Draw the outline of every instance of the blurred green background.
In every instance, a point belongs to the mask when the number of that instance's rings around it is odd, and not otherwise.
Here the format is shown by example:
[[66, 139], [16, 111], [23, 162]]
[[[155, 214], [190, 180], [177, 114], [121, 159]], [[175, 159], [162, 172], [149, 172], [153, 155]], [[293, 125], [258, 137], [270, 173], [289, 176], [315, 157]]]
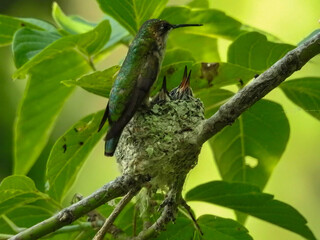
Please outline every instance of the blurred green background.
[[[291, 128], [290, 139], [284, 154], [267, 185], [265, 192], [274, 194], [277, 199], [289, 203], [300, 211], [307, 219], [311, 228], [319, 239], [320, 236], [320, 123], [302, 110], [287, 100], [282, 92], [276, 89], [265, 98], [281, 102], [289, 119]], [[273, 34], [285, 42], [292, 44], [296, 44], [314, 30], [320, 27], [320, 0], [314, 0], [258, 0], [210, 0], [210, 6], [223, 11], [246, 24], [256, 27]], [[17, 107], [21, 98], [25, 85], [23, 80], [12, 81], [11, 76], [15, 69], [12, 58], [10, 47], [0, 48], [0, 180], [11, 174], [12, 164], [12, 130]], [[106, 99], [88, 93], [78, 88], [65, 106], [48, 144], [44, 152], [29, 174], [34, 179], [38, 182], [38, 188], [43, 189], [44, 182], [43, 178], [46, 159], [54, 141], [74, 123], [82, 117], [105, 107]], [[71, 197], [75, 192], [87, 195], [119, 175], [115, 160], [103, 157], [103, 143], [102, 140], [91, 154], [85, 165], [70, 194]], [[52, 22], [51, 13], [52, 0], [0, 0], [0, 13], [14, 16], [40, 18]], [[205, 145], [200, 156], [199, 163], [190, 174], [187, 179], [185, 190], [189, 189], [199, 184], [212, 180], [220, 179], [209, 146]], [[303, 239], [297, 235], [259, 220], [249, 218], [247, 225], [254, 239], [265, 240], [273, 239], [278, 240], [286, 239], [295, 240]], [[78, 14], [91, 21], [99, 21], [103, 16], [97, 5], [96, 1], [76, 0], [59, 0], [58, 3], [67, 14]], [[208, 213], [229, 217], [233, 217], [233, 213], [228, 210], [201, 203], [192, 203], [197, 215]], [[306, 76], [320, 76], [319, 56], [304, 67], [300, 72], [294, 74], [291, 78]], [[98, 68], [102, 69], [118, 63], [123, 59], [126, 53], [126, 48], [122, 46], [117, 48], [105, 61], [99, 64]], [[219, 41], [222, 59], [226, 60], [226, 49], [230, 41]], [[169, 1], [170, 4], [185, 4], [186, 0]]]

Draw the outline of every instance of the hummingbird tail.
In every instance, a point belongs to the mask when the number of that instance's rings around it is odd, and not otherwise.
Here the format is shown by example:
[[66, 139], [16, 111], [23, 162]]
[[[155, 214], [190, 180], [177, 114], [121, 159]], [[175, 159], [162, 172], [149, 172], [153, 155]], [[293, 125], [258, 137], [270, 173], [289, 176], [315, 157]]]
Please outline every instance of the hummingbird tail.
[[116, 149], [120, 136], [119, 137], [115, 137], [111, 139], [107, 140], [106, 139], [105, 146], [105, 156], [113, 156], [114, 153]]

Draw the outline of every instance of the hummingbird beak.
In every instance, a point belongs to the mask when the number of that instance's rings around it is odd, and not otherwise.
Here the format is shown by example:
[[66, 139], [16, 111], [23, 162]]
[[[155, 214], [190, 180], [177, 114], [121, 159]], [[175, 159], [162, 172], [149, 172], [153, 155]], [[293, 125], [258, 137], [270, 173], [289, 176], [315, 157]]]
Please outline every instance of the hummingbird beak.
[[187, 78], [187, 66], [185, 66], [184, 71], [183, 78], [180, 84], [179, 85], [179, 89], [182, 88]]
[[177, 24], [175, 25], [170, 25], [172, 26], [172, 30], [173, 29], [184, 27], [197, 26], [203, 26], [203, 24]]
[[183, 79], [183, 82], [181, 83], [182, 87], [181, 85], [181, 91], [185, 91], [189, 86], [190, 88], [190, 79], [191, 75], [191, 71], [190, 69], [188, 76], [186, 76], [186, 73]]

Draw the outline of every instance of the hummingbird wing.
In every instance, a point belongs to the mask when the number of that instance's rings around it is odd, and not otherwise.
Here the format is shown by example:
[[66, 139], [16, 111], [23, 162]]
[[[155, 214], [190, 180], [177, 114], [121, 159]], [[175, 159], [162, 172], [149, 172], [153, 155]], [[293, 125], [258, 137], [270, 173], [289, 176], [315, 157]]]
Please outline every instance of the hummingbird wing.
[[[99, 125], [98, 133], [100, 130], [101, 130], [105, 123], [108, 118], [109, 112], [109, 103], [108, 103], [106, 108], [102, 119]], [[111, 121], [109, 120], [108, 120], [109, 122]]]
[[124, 110], [121, 115], [117, 120], [113, 122], [110, 129], [107, 134], [106, 139], [107, 140], [111, 139], [121, 134], [122, 130], [131, 119], [135, 113], [137, 109], [138, 109], [149, 92], [151, 87], [157, 78], [160, 66], [159, 58], [151, 54], [148, 54], [144, 65], [141, 67], [136, 84], [130, 96], [127, 100]]

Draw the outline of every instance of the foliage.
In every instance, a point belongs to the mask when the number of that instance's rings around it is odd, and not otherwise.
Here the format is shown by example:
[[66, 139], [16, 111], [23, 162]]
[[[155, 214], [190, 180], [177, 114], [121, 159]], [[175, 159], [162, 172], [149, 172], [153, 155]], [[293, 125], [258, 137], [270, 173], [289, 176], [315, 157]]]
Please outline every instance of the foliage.
[[[13, 234], [17, 230], [13, 226], [25, 228], [46, 218], [62, 207], [62, 200], [70, 189], [88, 155], [105, 132], [106, 126], [100, 133], [96, 131], [102, 112], [93, 113], [76, 123], [62, 136], [58, 139], [51, 151], [46, 170], [46, 194], [37, 190], [32, 180], [25, 176], [36, 161], [43, 150], [64, 104], [77, 86], [99, 96], [108, 97], [115, 76], [120, 66], [113, 66], [103, 71], [95, 71], [94, 63], [103, 59], [114, 47], [131, 39], [145, 20], [159, 17], [173, 23], [204, 23], [204, 28], [177, 29], [168, 40], [167, 49], [159, 79], [166, 75], [169, 89], [175, 88], [180, 80], [185, 64], [193, 70], [192, 84], [195, 93], [205, 104], [207, 118], [215, 113], [221, 105], [235, 93], [222, 87], [229, 86], [242, 88], [244, 84], [254, 80], [255, 75], [263, 72], [295, 46], [283, 43], [269, 41], [273, 36], [248, 26], [218, 10], [208, 8], [208, 1], [192, 1], [188, 6], [166, 6], [168, 1], [128, 0], [123, 1], [97, 0], [106, 17], [99, 23], [91, 23], [77, 16], [66, 16], [55, 2], [53, 6], [53, 17], [56, 26], [36, 19], [22, 19], [0, 15], [0, 46], [12, 44], [14, 60], [17, 70], [12, 78], [27, 78], [27, 86], [18, 111], [14, 132], [14, 175], [3, 180], [0, 186], [0, 228], [2, 234]], [[223, 181], [211, 182], [191, 190], [186, 196], [187, 201], [203, 201], [223, 206], [264, 220], [301, 235], [307, 239], [315, 239], [305, 220], [299, 212], [287, 204], [273, 199], [273, 196], [262, 192], [275, 167], [280, 160], [289, 138], [290, 126], [280, 103], [262, 100], [243, 115], [231, 126], [226, 128], [209, 141]], [[198, 217], [199, 224], [205, 234], [201, 236], [189, 218], [181, 212], [175, 225], [169, 225], [168, 230], [160, 235], [159, 239], [252, 239], [247, 229], [236, 221], [216, 216], [206, 215]], [[308, 111], [312, 109], [320, 109], [320, 77], [306, 77], [289, 81], [279, 86], [289, 99], [320, 121], [319, 111]], [[217, 40], [222, 38], [232, 41], [228, 49], [226, 63], [220, 60]], [[64, 239], [77, 235], [77, 239], [87, 239], [88, 235], [81, 235], [83, 229], [76, 227], [74, 232], [63, 234]], [[131, 229], [131, 219], [120, 217], [115, 224]], [[159, 89], [160, 81], [153, 88]], [[189, 51], [197, 46], [197, 51]], [[133, 217], [133, 206], [130, 211]], [[87, 234], [93, 234], [91, 229]]]

